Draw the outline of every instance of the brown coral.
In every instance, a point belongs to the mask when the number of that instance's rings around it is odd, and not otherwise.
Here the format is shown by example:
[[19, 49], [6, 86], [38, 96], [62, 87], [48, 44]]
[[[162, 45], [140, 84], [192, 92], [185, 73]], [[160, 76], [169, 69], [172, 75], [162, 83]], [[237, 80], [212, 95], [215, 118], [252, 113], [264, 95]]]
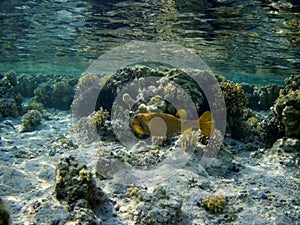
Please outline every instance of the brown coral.
[[223, 81], [221, 82], [220, 83], [220, 87], [223, 93], [227, 109], [227, 114], [228, 112], [229, 116], [236, 115], [241, 115], [244, 108], [248, 103], [248, 100], [246, 95], [241, 85], [234, 83], [230, 81]]
[[285, 135], [289, 137], [300, 137], [300, 100], [300, 75], [296, 76], [292, 76], [286, 80], [286, 87], [280, 91], [280, 95], [271, 109], [274, 113], [278, 120], [284, 125], [285, 131]]
[[205, 208], [205, 209], [214, 213], [221, 212], [222, 212], [226, 204], [226, 198], [224, 196], [220, 195], [220, 196], [213, 197], [209, 197], [201, 201], [201, 202], [200, 206]]

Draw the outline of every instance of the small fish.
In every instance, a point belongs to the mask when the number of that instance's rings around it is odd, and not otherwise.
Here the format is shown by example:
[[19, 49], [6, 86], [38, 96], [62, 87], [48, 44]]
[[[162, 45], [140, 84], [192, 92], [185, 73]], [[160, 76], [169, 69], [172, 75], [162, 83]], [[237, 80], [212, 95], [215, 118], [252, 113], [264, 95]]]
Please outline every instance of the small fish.
[[202, 114], [198, 120], [188, 120], [181, 116], [180, 118], [175, 116], [171, 114], [161, 113], [156, 112], [142, 113], [137, 114], [132, 117], [129, 122], [130, 127], [138, 134], [141, 135], [164, 136], [168, 137], [173, 136], [182, 131], [184, 132], [190, 130], [194, 128], [200, 128], [204, 135], [208, 137], [210, 136], [211, 130], [214, 125], [213, 119], [210, 111], [207, 111]]

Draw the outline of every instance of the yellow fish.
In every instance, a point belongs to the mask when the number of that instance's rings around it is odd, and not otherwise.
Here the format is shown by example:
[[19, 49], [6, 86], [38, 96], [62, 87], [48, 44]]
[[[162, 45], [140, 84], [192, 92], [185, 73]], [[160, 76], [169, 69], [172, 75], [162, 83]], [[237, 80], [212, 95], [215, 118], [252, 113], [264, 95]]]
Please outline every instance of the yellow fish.
[[198, 120], [192, 120], [182, 119], [183, 117], [179, 118], [171, 114], [161, 113], [156, 112], [142, 113], [137, 114], [132, 117], [129, 122], [130, 126], [134, 131], [140, 135], [165, 136], [169, 137], [173, 136], [182, 131], [192, 130], [194, 128], [200, 128], [204, 135], [208, 137], [210, 136], [211, 130], [214, 125], [214, 122], [210, 111], [207, 111], [202, 114]]

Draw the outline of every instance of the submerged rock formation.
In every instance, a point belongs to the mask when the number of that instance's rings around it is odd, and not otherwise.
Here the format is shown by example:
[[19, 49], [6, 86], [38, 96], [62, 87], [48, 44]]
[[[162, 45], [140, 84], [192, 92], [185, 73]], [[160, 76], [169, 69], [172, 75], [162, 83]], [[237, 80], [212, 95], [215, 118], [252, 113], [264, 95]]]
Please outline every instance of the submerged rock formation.
[[105, 197], [104, 193], [101, 189], [97, 187], [94, 179], [91, 173], [88, 169], [86, 165], [78, 163], [74, 157], [71, 156], [62, 158], [57, 166], [56, 174], [55, 189], [56, 196], [58, 200], [66, 201], [70, 205], [74, 204], [77, 200], [84, 199], [91, 205], [95, 205], [99, 204], [104, 201]]
[[0, 199], [0, 225], [8, 225], [9, 223], [9, 214], [5, 208], [4, 207], [2, 203], [1, 197]]
[[11, 116], [15, 117], [19, 115], [21, 111], [22, 96], [18, 91], [16, 87], [17, 86], [17, 82], [16, 73], [12, 71], [11, 71], [4, 74], [0, 74], [0, 120], [4, 117]]
[[285, 80], [286, 86], [281, 90], [278, 98], [272, 108], [272, 110], [280, 122], [284, 125], [285, 131], [285, 135], [289, 137], [295, 137], [300, 138], [300, 75], [296, 76], [292, 76]]

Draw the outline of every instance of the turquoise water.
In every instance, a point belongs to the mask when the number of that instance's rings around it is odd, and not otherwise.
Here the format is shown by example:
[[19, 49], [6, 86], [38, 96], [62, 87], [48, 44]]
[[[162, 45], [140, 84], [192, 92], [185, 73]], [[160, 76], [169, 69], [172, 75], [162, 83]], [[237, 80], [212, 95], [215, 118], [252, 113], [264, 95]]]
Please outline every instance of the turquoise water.
[[255, 1], [245, 0], [241, 1], [229, 0], [202, 0], [185, 1], [181, 0], [95, 1], [48, 0], [28, 1], [13, 0], [9, 1], [0, 0], [0, 71], [13, 70], [24, 73], [68, 74], [79, 75], [85, 71], [92, 62], [105, 52], [133, 40], [162, 40], [178, 43], [200, 56], [215, 73], [220, 73], [235, 81], [244, 81], [258, 83], [273, 83], [282, 82], [284, 78], [300, 72], [300, 10], [299, 3], [295, 0], [274, 1], [268, 0]]

